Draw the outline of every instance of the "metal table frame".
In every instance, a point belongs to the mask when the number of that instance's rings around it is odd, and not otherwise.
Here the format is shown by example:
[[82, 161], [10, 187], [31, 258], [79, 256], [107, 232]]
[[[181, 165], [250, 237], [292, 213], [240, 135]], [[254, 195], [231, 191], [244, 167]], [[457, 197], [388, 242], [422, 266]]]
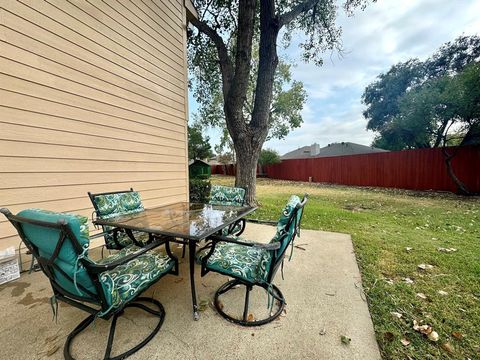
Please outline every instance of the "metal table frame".
[[[193, 314], [194, 320], [198, 320], [199, 316], [196, 293], [195, 280], [195, 266], [196, 244], [201, 241], [229, 226], [257, 209], [257, 207], [245, 207], [246, 210], [242, 212], [237, 216], [230, 219], [221, 225], [205, 231], [198, 235], [193, 235], [175, 232], [168, 229], [162, 230], [154, 228], [133, 226], [128, 224], [122, 223], [122, 219], [128, 220], [132, 219], [132, 215], [127, 215], [109, 219], [104, 219], [98, 218], [93, 221], [95, 225], [104, 225], [127, 230], [127, 234], [131, 237], [134, 236], [132, 231], [137, 231], [146, 232], [151, 234], [171, 238], [167, 241], [184, 244], [188, 244], [189, 252], [189, 270], [191, 290]], [[168, 205], [160, 206], [154, 209], [173, 207], [179, 204], [183, 204], [186, 202], [181, 202]], [[216, 208], [222, 208], [222, 205], [215, 205]], [[225, 208], [229, 208], [227, 205]]]

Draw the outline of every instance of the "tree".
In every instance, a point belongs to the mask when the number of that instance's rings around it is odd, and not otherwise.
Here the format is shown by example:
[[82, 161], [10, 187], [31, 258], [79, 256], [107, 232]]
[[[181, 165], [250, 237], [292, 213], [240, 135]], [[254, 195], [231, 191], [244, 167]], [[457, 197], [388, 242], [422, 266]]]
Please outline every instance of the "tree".
[[[336, 12], [337, 8], [333, 0], [307, 0], [303, 1], [287, 0], [241, 0], [237, 1], [211, 0], [199, 0], [194, 3], [200, 18], [190, 21], [194, 27], [189, 37], [189, 63], [191, 71], [195, 77], [194, 88], [195, 92], [194, 96], [201, 106], [219, 100], [224, 106], [220, 109], [215, 106], [206, 118], [214, 120], [224, 115], [227, 130], [233, 142], [237, 159], [236, 186], [248, 188], [246, 199], [248, 203], [254, 203], [255, 197], [256, 167], [261, 148], [269, 133], [272, 115], [272, 102], [275, 89], [275, 76], [278, 66], [277, 43], [279, 34], [282, 29], [284, 44], [289, 45], [293, 31], [305, 33], [304, 40], [300, 45], [303, 50], [303, 59], [321, 64], [321, 53], [328, 49], [339, 49], [341, 30], [335, 26]], [[364, 6], [367, 0], [347, 0], [344, 6], [348, 12], [356, 6]], [[280, 128], [280, 133], [284, 132], [285, 128]], [[254, 46], [258, 38], [258, 47]], [[246, 111], [249, 104], [251, 111]], [[256, 66], [257, 71], [251, 71]]]
[[[460, 72], [452, 76], [446, 75], [436, 79], [427, 81], [404, 94], [398, 100], [397, 114], [382, 128], [381, 136], [374, 141], [377, 146], [382, 141], [393, 147], [407, 147], [411, 148], [434, 147], [441, 147], [444, 155], [448, 173], [458, 188], [459, 193], [470, 195], [469, 190], [455, 174], [451, 162], [460, 147], [464, 145], [480, 143], [480, 63], [473, 63], [468, 65]], [[459, 147], [453, 150], [446, 148], [453, 143]]]
[[276, 164], [281, 162], [280, 156], [278, 152], [276, 150], [270, 149], [262, 149], [258, 160], [259, 164], [263, 166], [266, 165]]
[[[414, 90], [422, 87], [432, 89], [428, 96], [432, 96], [433, 92], [441, 91], [442, 82], [446, 84], [447, 78], [455, 75], [462, 71], [467, 65], [480, 60], [480, 36], [460, 36], [455, 41], [446, 43], [428, 59], [422, 62], [417, 59], [412, 59], [392, 66], [388, 72], [379, 75], [376, 81], [367, 86], [362, 97], [362, 101], [367, 107], [363, 114], [368, 121], [367, 128], [378, 133], [372, 145], [391, 150], [399, 150], [409, 148], [439, 146], [439, 142], [431, 139], [432, 134], [429, 135], [430, 128], [417, 125], [415, 129], [415, 135], [398, 126], [398, 116], [401, 110], [400, 108], [403, 97], [410, 93], [414, 96], [419, 96], [418, 101], [428, 101], [426, 92], [416, 94]], [[418, 131], [422, 132], [421, 137]]]
[[208, 136], [204, 137], [200, 128], [196, 126], [188, 126], [188, 156], [190, 160], [199, 159], [205, 159], [213, 156], [210, 145]]

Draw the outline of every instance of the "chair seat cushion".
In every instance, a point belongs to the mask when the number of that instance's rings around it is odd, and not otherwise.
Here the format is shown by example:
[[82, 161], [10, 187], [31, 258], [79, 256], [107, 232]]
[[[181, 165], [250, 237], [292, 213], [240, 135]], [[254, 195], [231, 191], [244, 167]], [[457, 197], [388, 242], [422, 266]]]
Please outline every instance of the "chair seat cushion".
[[[248, 246], [232, 243], [218, 242], [213, 253], [209, 258], [206, 265], [207, 269], [227, 275], [239, 278], [251, 283], [262, 283], [266, 282], [268, 273], [268, 266], [270, 261], [271, 255], [268, 251]], [[203, 258], [209, 253], [210, 247], [201, 251], [197, 255], [197, 261], [201, 262]]]
[[[133, 244], [133, 242], [128, 235], [124, 232], [119, 232], [117, 235], [117, 240], [122, 248]], [[134, 230], [133, 234], [136, 240], [140, 243], [144, 245], [149, 241], [149, 234], [144, 232], [135, 232]], [[105, 235], [106, 243], [109, 248], [113, 249], [118, 248], [117, 244], [114, 242], [113, 233], [114, 232], [110, 232]]]
[[[168, 255], [154, 251], [149, 251], [128, 262], [113, 269], [102, 273], [99, 278], [105, 292], [107, 303], [113, 307], [118, 307], [134, 298], [142, 292], [163, 275], [169, 272], [174, 267], [174, 262]], [[132, 245], [123, 249], [118, 252], [99, 261], [96, 263], [103, 264], [115, 261], [140, 250], [137, 246]]]

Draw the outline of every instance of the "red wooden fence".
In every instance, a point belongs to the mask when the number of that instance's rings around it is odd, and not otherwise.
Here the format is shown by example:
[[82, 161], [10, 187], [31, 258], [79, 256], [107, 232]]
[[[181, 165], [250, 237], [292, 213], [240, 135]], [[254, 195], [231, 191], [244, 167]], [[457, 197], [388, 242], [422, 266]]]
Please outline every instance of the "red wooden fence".
[[[361, 186], [372, 186], [420, 190], [433, 190], [456, 191], [455, 185], [448, 175], [443, 155], [441, 149], [416, 149], [392, 152], [345, 156], [284, 160], [279, 164], [266, 166], [265, 171], [268, 177], [278, 179], [302, 181], [309, 181], [309, 177], [314, 182]], [[480, 146], [470, 146], [460, 148], [452, 161], [452, 165], [455, 173], [460, 180], [466, 184], [470, 191], [480, 192]], [[234, 175], [234, 165], [226, 165], [226, 175]], [[218, 166], [211, 172], [223, 174], [222, 166]], [[451, 148], [451, 152], [456, 150]]]

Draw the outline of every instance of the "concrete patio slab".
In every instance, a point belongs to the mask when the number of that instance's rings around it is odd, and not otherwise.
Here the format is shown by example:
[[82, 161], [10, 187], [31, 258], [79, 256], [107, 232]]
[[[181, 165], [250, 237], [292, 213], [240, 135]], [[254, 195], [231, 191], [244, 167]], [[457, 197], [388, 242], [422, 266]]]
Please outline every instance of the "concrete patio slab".
[[[130, 358], [135, 359], [305, 359], [351, 359], [374, 360], [380, 357], [367, 304], [364, 299], [361, 288], [361, 279], [349, 235], [307, 230], [302, 230], [301, 235], [295, 242], [305, 250], [295, 248], [292, 260], [285, 262], [285, 281], [277, 273], [276, 284], [282, 291], [287, 301], [286, 314], [272, 323], [256, 328], [245, 328], [230, 323], [222, 318], [209, 306], [201, 314], [200, 320], [195, 322], [192, 318], [187, 259], [181, 259], [180, 276], [167, 276], [146, 292], [146, 296], [153, 296], [164, 304], [166, 317], [163, 327], [157, 335], [147, 346]], [[49, 298], [52, 293], [46, 277], [41, 273], [23, 274], [19, 280], [0, 286], [0, 336], [2, 340], [1, 359], [63, 359], [63, 346], [67, 335], [87, 314], [68, 305], [61, 304], [58, 322], [53, 321]], [[125, 346], [132, 345], [153, 326], [153, 320], [135, 309], [128, 309], [117, 327], [114, 352], [125, 350]], [[76, 340], [73, 352], [78, 359], [102, 359], [109, 323], [99, 319]], [[197, 270], [197, 291], [199, 301], [212, 300], [215, 290], [228, 278], [211, 273], [201, 279]], [[243, 237], [260, 241], [267, 241], [274, 235], [274, 227], [249, 223]], [[266, 311], [266, 298], [264, 290], [253, 294], [251, 312], [256, 318]], [[225, 304], [242, 306], [244, 291], [236, 290], [225, 300]], [[341, 335], [351, 337], [351, 342], [348, 346], [341, 343]]]

